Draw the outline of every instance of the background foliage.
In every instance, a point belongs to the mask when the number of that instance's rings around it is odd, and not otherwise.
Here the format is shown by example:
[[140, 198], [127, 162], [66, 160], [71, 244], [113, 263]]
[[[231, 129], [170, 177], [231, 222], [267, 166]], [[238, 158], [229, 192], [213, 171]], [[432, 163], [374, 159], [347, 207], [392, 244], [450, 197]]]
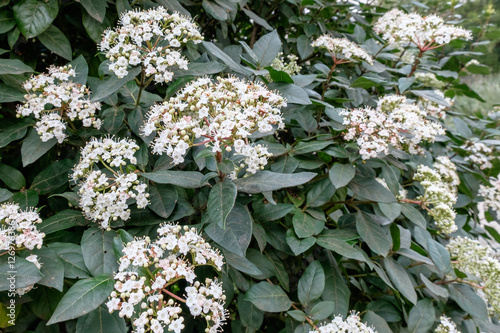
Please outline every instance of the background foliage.
[[[82, 216], [74, 186], [67, 176], [78, 159], [80, 148], [93, 136], [114, 135], [133, 139], [142, 147], [137, 154], [140, 171], [147, 173], [152, 204], [144, 210], [134, 209], [130, 220], [118, 226], [132, 235], [154, 235], [157, 225], [165, 220], [196, 226], [212, 244], [224, 252], [226, 264], [220, 276], [225, 285], [230, 319], [224, 331], [245, 332], [308, 332], [314, 324], [354, 309], [380, 332], [427, 332], [436, 326], [442, 313], [452, 317], [463, 332], [498, 331], [497, 319], [489, 317], [483, 300], [474, 293], [471, 285], [460, 283], [443, 283], [445, 277], [464, 274], [452, 268], [446, 247], [449, 238], [438, 234], [424, 208], [396, 200], [401, 184], [415, 197], [423, 190], [411, 179], [419, 163], [431, 166], [436, 156], [448, 155], [458, 167], [461, 182], [456, 206], [458, 231], [454, 234], [500, 241], [500, 236], [494, 229], [480, 225], [477, 211], [479, 183], [489, 185], [489, 178], [500, 171], [498, 159], [490, 169], [481, 170], [464, 159], [466, 152], [459, 147], [472, 137], [498, 147], [498, 113], [463, 115], [450, 108], [446, 135], [426, 147], [426, 155], [409, 155], [401, 152], [379, 159], [361, 160], [355, 144], [343, 141], [341, 109], [375, 105], [381, 94], [401, 93], [411, 99], [423, 95], [444, 106], [449, 102], [428, 87], [407, 77], [412, 66], [399, 61], [396, 49], [382, 48], [384, 41], [372, 31], [371, 23], [396, 3], [358, 4], [345, 1], [263, 1], [203, 0], [113, 1], [1, 0], [0, 5], [0, 99], [1, 105], [0, 140], [0, 202], [17, 202], [22, 208], [37, 207], [43, 219], [40, 230], [47, 234], [42, 250], [34, 250], [44, 264], [40, 272], [19, 257], [17, 283], [37, 286], [18, 300], [16, 326], [8, 327], [5, 320], [0, 325], [7, 332], [125, 332], [131, 325], [102, 306], [112, 289], [112, 269], [117, 258], [113, 249], [124, 232], [98, 230]], [[138, 134], [149, 106], [167, 98], [196, 76], [230, 74], [263, 82], [289, 100], [283, 112], [287, 129], [261, 139], [275, 155], [265, 171], [234, 181], [238, 192], [223, 229], [215, 220], [209, 204], [225, 184], [210, 176], [216, 171], [227, 172], [228, 163], [216, 163], [214, 157], [191, 148], [184, 163], [174, 167], [168, 158], [150, 154], [147, 139]], [[188, 46], [184, 54], [191, 60], [188, 71], [176, 70], [173, 83], [148, 86], [137, 106], [133, 105], [139, 90], [134, 80], [119, 79], [107, 70], [106, 60], [97, 47], [104, 29], [115, 26], [120, 13], [133, 8], [148, 8], [161, 5], [191, 17], [199, 24], [205, 43]], [[70, 62], [77, 71], [77, 82], [89, 85], [94, 100], [104, 104], [98, 116], [104, 122], [101, 130], [83, 128], [72, 132], [67, 143], [41, 142], [29, 117], [16, 119], [16, 105], [23, 101], [22, 83], [34, 73], [44, 72], [50, 64], [63, 65]], [[495, 45], [500, 36], [497, 13], [488, 21], [474, 16], [486, 1], [477, 1], [455, 9], [440, 1], [426, 3], [410, 2], [406, 7], [424, 14], [437, 13], [474, 31], [474, 42], [455, 41], [425, 56], [418, 70], [434, 72], [445, 85], [445, 97], [465, 96], [482, 102], [483, 98], [459, 79], [465, 74], [486, 74], [497, 65]], [[376, 60], [374, 65], [352, 63], [339, 66], [330, 82], [324, 85], [332, 63], [327, 54], [311, 47], [312, 40], [325, 33], [344, 36], [364, 47]], [[297, 55], [302, 69], [296, 76], [269, 67], [280, 53]], [[4, 278], [5, 256], [0, 257], [0, 290], [9, 289]], [[466, 62], [476, 58], [485, 64], [465, 69]], [[191, 322], [185, 330], [196, 332], [203, 323]], [[0, 312], [6, 311], [7, 294], [2, 292]], [[387, 190], [375, 178], [385, 179]]]

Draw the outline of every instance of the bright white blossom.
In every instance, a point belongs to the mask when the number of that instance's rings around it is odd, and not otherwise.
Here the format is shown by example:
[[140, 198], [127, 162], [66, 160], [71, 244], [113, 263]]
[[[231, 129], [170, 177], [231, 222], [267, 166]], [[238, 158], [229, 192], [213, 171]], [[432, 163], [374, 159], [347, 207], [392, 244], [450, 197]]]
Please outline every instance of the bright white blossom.
[[467, 140], [464, 145], [460, 146], [460, 149], [466, 150], [467, 156], [465, 157], [465, 161], [477, 166], [482, 170], [489, 169], [493, 167], [492, 161], [498, 157], [494, 154], [494, 150], [485, 144], [481, 142], [475, 142]]
[[[146, 191], [147, 185], [138, 180], [138, 174], [122, 168], [127, 165], [127, 160], [132, 164], [138, 163], [134, 155], [139, 148], [135, 142], [126, 139], [116, 140], [109, 138], [100, 139], [92, 138], [82, 150], [80, 160], [73, 170], [72, 178], [75, 182], [80, 180], [79, 194], [80, 198], [79, 204], [87, 218], [99, 223], [101, 228], [110, 230], [110, 222], [119, 219], [125, 221], [129, 219], [131, 211], [127, 202], [130, 199], [134, 199], [138, 208], [145, 208], [149, 203], [148, 199], [149, 195]], [[98, 166], [105, 166], [106, 171], [99, 170]]]
[[[158, 230], [158, 237], [154, 242], [148, 237], [138, 238], [126, 244], [122, 251], [123, 255], [119, 260], [119, 270], [115, 275], [115, 288], [106, 304], [110, 312], [119, 311], [120, 317], [135, 318], [132, 323], [135, 328], [134, 332], [162, 332], [166, 328], [175, 332], [180, 332], [184, 327], [184, 318], [181, 314], [182, 308], [175, 302], [183, 297], [192, 317], [203, 316], [207, 323], [207, 332], [218, 332], [226, 320], [227, 314], [224, 308], [225, 298], [221, 283], [216, 280], [206, 279], [203, 284], [196, 280], [195, 267], [202, 265], [210, 265], [219, 270], [223, 267], [223, 257], [215, 250], [197, 233], [196, 229], [172, 224], [162, 224]], [[180, 279], [186, 280], [189, 284], [179, 295], [175, 295], [170, 287]]]
[[453, 266], [468, 274], [468, 278], [475, 279], [480, 278], [479, 284], [482, 288], [479, 295], [486, 299], [489, 306], [489, 311], [491, 315], [500, 316], [500, 281], [497, 276], [500, 276], [500, 261], [493, 255], [494, 251], [487, 245], [483, 245], [477, 240], [461, 237], [456, 237], [450, 241], [447, 247], [451, 257]]
[[9, 250], [11, 245], [18, 249], [27, 248], [25, 249], [33, 250], [36, 246], [39, 250], [42, 246], [45, 235], [37, 229], [36, 224], [42, 223], [42, 221], [37, 212], [33, 209], [25, 210], [21, 210], [18, 204], [2, 204], [0, 207], [0, 251]]
[[490, 177], [490, 183], [494, 186], [488, 187], [481, 184], [480, 185], [478, 194], [484, 198], [484, 202], [482, 202], [485, 212], [489, 208], [498, 213], [500, 213], [500, 178]]
[[354, 311], [352, 311], [349, 316], [344, 319], [342, 316], [336, 316], [331, 322], [321, 325], [316, 329], [309, 331], [309, 333], [376, 333], [377, 331], [373, 328], [368, 326], [360, 320], [359, 314]]
[[445, 234], [450, 234], [458, 229], [454, 221], [456, 216], [453, 206], [457, 200], [457, 187], [460, 182], [457, 174], [455, 165], [445, 156], [437, 157], [437, 161], [434, 165], [434, 169], [423, 165], [419, 165], [413, 179], [420, 182], [425, 191], [424, 195], [416, 198], [421, 201], [425, 206], [432, 205], [432, 208], [429, 209], [429, 214], [434, 218], [436, 225], [441, 232]]
[[422, 153], [422, 149], [419, 145], [422, 141], [433, 142], [436, 136], [446, 133], [439, 123], [426, 119], [427, 113], [414, 104], [409, 104], [404, 96], [394, 95], [388, 95], [380, 99], [376, 109], [368, 108], [341, 111], [340, 114], [345, 116], [343, 124], [347, 127], [347, 131], [344, 135], [344, 140], [356, 140], [360, 149], [360, 153], [363, 159], [367, 159], [376, 157], [380, 155], [388, 155], [390, 146], [406, 151], [411, 154], [417, 154]]
[[418, 98], [417, 103], [418, 106], [428, 114], [426, 115], [440, 119], [445, 119], [446, 115], [446, 112], [450, 107], [453, 103], [452, 99], [444, 96], [444, 94], [439, 90], [433, 90], [436, 94], [441, 96], [450, 106], [442, 105], [428, 99], [421, 97]]
[[319, 37], [314, 41], [313, 40], [312, 46], [326, 49], [332, 56], [335, 61], [347, 62], [354, 61], [365, 61], [370, 64], [373, 64], [373, 58], [361, 47], [345, 38], [333, 38], [326, 34]]
[[[272, 134], [275, 128], [284, 128], [282, 116], [280, 108], [286, 106], [285, 100], [278, 94], [270, 91], [258, 83], [249, 83], [234, 77], [218, 78], [217, 82], [213, 82], [208, 78], [200, 78], [188, 85], [168, 101], [152, 107], [147, 116], [147, 120], [142, 129], [144, 135], [149, 135], [156, 130], [157, 134], [152, 143], [153, 152], [159, 154], [166, 154], [173, 158], [173, 164], [182, 163], [187, 150], [194, 145], [205, 144], [212, 148], [213, 152], [231, 151], [233, 145], [239, 154], [249, 157], [251, 153], [244, 153], [243, 146], [249, 146], [248, 138], [254, 132]], [[266, 164], [259, 162], [250, 164], [262, 166]], [[259, 158], [269, 154], [261, 153]]]
[[282, 55], [283, 55], [283, 53], [279, 53], [278, 55], [273, 61], [270, 66], [274, 69], [279, 71], [283, 71], [291, 76], [299, 74], [302, 67], [297, 63], [298, 57], [293, 54], [289, 54], [286, 61]]
[[33, 114], [37, 122], [35, 127], [43, 142], [45, 142], [55, 137], [61, 144], [67, 136], [66, 131], [66, 123], [69, 121], [73, 122], [77, 120], [81, 121], [84, 127], [94, 127], [98, 130], [101, 125], [101, 121], [95, 117], [96, 110], [100, 110], [100, 103], [90, 101], [90, 92], [86, 86], [71, 81], [71, 77], [75, 77], [75, 70], [71, 68], [71, 64], [63, 67], [50, 66], [48, 74], [43, 73], [32, 77], [23, 84], [24, 89], [28, 92], [25, 96], [26, 101], [17, 108], [17, 116], [27, 116]]
[[197, 43], [201, 42], [202, 37], [196, 24], [189, 19], [177, 13], [169, 14], [164, 7], [158, 7], [143, 11], [128, 11], [122, 14], [117, 28], [105, 31], [103, 39], [100, 44], [100, 49], [105, 52], [106, 56], [110, 61], [109, 69], [120, 78], [126, 77], [129, 67], [142, 66], [146, 77], [158, 83], [170, 82], [174, 73], [167, 68], [176, 66], [182, 69], [187, 69], [188, 61], [180, 52], [180, 47], [190, 41]]
[[444, 315], [443, 314], [440, 318], [440, 323], [434, 332], [437, 333], [461, 333], [456, 327], [455, 323], [448, 317]]
[[422, 52], [446, 44], [455, 39], [462, 38], [467, 40], [471, 39], [471, 32], [462, 28], [444, 23], [443, 19], [435, 15], [430, 15], [423, 17], [416, 13], [407, 14], [398, 9], [393, 9], [382, 16], [375, 24], [374, 29], [376, 33], [382, 34], [382, 38], [386, 40], [390, 43], [414, 43]]

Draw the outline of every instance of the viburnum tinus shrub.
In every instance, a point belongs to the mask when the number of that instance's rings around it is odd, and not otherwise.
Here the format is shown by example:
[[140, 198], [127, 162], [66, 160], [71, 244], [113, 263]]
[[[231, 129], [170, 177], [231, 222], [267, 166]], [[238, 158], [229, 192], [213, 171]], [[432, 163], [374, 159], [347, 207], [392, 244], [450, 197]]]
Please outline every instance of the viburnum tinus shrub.
[[463, 75], [489, 73], [478, 60], [489, 38], [496, 38], [497, 28], [491, 23], [493, 8], [481, 12], [483, 25], [471, 28], [471, 22], [460, 21], [460, 6], [456, 1], [404, 6], [378, 1], [277, 2], [187, 1], [91, 1], [69, 2], [25, 0], [0, 2], [0, 99], [2, 103], [0, 129], [0, 273], [1, 329], [7, 332], [222, 332], [498, 332], [498, 251], [500, 237], [496, 222], [499, 207], [498, 112], [460, 114], [452, 105], [458, 95], [482, 101], [482, 97], [460, 80]]

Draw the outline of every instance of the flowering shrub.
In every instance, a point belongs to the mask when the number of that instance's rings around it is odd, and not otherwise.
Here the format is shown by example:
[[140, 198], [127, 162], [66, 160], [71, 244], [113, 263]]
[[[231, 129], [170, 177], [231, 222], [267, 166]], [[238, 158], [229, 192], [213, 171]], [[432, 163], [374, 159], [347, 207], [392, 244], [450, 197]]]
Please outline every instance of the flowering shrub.
[[261, 1], [243, 3], [226, 0], [180, 1], [85, 1], [0, 1], [0, 119], [0, 293], [0, 330], [8, 332], [94, 332], [96, 328], [111, 332], [459, 332], [499, 332], [498, 275], [496, 252], [500, 236], [494, 226], [498, 215], [499, 113], [462, 113], [455, 102], [458, 96], [482, 100], [460, 77], [489, 72], [478, 56], [497, 35], [490, 8], [482, 14], [480, 27], [461, 17], [458, 2], [433, 1], [428, 7], [376, 1], [277, 2]]

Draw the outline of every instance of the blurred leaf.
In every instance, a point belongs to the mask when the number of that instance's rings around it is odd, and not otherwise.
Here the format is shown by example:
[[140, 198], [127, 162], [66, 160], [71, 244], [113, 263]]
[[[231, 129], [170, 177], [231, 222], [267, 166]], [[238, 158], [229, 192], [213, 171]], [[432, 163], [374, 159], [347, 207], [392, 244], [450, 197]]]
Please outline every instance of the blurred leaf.
[[33, 72], [33, 69], [29, 66], [25, 64], [21, 61], [17, 59], [0, 59], [0, 75], [10, 74], [20, 74], [28, 72]]
[[287, 101], [289, 103], [304, 105], [312, 104], [307, 93], [304, 90], [304, 89], [294, 84], [286, 83], [279, 83], [275, 82], [269, 84], [268, 87], [273, 90], [276, 89]]
[[161, 184], [170, 184], [186, 188], [198, 188], [202, 186], [201, 181], [204, 175], [199, 172], [193, 171], [181, 171], [161, 170], [157, 170], [159, 171], [144, 173], [140, 175], [156, 183]]
[[252, 20], [256, 23], [268, 30], [273, 30], [273, 29], [267, 22], [267, 21], [260, 17], [256, 14], [250, 10], [244, 9], [246, 8], [241, 8], [242, 11]]
[[127, 331], [126, 323], [124, 318], [119, 316], [119, 312], [115, 311], [111, 315], [106, 305], [102, 305], [98, 307], [98, 308], [87, 314], [78, 318], [76, 325], [76, 333], [105, 333], [109, 332], [118, 333], [126, 333]]
[[261, 171], [253, 175], [245, 178], [236, 179], [234, 182], [237, 187], [239, 192], [250, 193], [259, 193], [276, 190], [288, 187], [291, 187], [303, 184], [309, 181], [316, 176], [316, 173], [308, 172], [303, 172], [292, 174], [281, 174], [268, 171]]
[[104, 19], [106, 13], [107, 1], [105, 0], [79, 0], [80, 3], [91, 16], [97, 21], [102, 23]]
[[488, 316], [487, 307], [485, 303], [482, 298], [475, 293], [473, 289], [469, 286], [464, 284], [456, 283], [448, 286], [448, 290], [451, 298], [456, 301], [459, 306], [473, 316], [480, 320], [487, 320]]

